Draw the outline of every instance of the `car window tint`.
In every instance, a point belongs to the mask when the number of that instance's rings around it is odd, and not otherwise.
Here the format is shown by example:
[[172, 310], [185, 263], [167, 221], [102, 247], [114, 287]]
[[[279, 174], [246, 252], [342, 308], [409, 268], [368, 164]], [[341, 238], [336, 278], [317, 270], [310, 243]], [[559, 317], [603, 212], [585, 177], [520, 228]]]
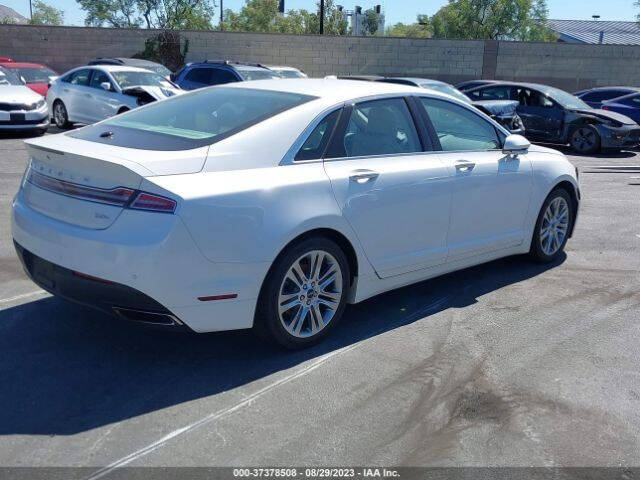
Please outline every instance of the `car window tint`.
[[211, 73], [212, 69], [210, 68], [193, 68], [185, 75], [185, 80], [204, 85], [209, 85], [211, 77]]
[[479, 98], [483, 100], [511, 100], [511, 86], [493, 86], [481, 90]]
[[423, 151], [419, 138], [409, 110], [404, 99], [396, 98], [365, 102], [357, 104], [353, 109], [347, 126], [344, 138], [344, 148], [347, 157], [352, 157], [378, 155], [390, 155]]
[[124, 116], [113, 117], [104, 122], [84, 128], [70, 134], [74, 137], [97, 142], [106, 143], [100, 135], [107, 128], [114, 133], [108, 139], [107, 143], [124, 147], [158, 150], [182, 150], [212, 144], [315, 98], [307, 95], [284, 92], [238, 88], [220, 87], [200, 90], [189, 94], [176, 96], [129, 112]]
[[446, 101], [427, 98], [420, 98], [423, 104], [439, 139], [443, 151], [461, 151], [487, 150], [500, 148], [500, 142], [494, 126], [473, 112], [468, 109]]
[[72, 73], [69, 79], [69, 83], [76, 85], [88, 86], [90, 73], [90, 69], [83, 69]]
[[306, 140], [296, 155], [294, 160], [298, 161], [318, 159], [322, 158], [322, 156], [330, 139], [331, 134], [333, 130], [340, 113], [340, 111], [338, 110], [327, 115], [315, 128]]
[[102, 89], [101, 84], [101, 83], [106, 82], [110, 84], [111, 84], [110, 80], [106, 73], [102, 71], [98, 70], [94, 70], [93, 74], [91, 78], [90, 86], [96, 88]]
[[607, 90], [602, 90], [590, 92], [580, 96], [581, 99], [585, 101], [596, 102], [608, 100], [620, 97], [624, 95], [629, 93], [629, 91], [621, 90], [616, 90], [611, 89]]
[[236, 82], [237, 80], [236, 76], [230, 71], [225, 69], [217, 68], [213, 68], [211, 73], [211, 77], [209, 83], [211, 85], [218, 85]]

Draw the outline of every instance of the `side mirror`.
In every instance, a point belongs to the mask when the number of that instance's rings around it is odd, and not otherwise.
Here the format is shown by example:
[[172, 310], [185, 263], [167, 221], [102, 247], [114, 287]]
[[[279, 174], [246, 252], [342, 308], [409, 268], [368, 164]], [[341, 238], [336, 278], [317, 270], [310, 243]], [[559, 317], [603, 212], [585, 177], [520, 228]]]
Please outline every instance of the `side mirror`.
[[530, 148], [531, 144], [526, 138], [520, 135], [514, 134], [508, 136], [505, 140], [502, 152], [507, 155], [514, 155], [523, 154], [527, 153], [529, 148]]
[[100, 87], [105, 90], [108, 91], [112, 90], [111, 89], [111, 84], [108, 82], [102, 82], [101, 84], [100, 82]]

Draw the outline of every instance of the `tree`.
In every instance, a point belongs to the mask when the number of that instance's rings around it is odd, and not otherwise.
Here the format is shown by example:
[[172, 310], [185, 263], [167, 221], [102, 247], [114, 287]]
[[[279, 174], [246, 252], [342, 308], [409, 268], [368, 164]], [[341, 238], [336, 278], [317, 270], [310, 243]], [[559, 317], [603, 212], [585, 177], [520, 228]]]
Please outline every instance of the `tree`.
[[82, 9], [87, 12], [85, 24], [91, 26], [108, 26], [118, 28], [135, 28], [140, 27], [166, 29], [211, 29], [211, 19], [215, 14], [215, 0], [76, 0]]
[[545, 25], [548, 12], [545, 0], [449, 0], [448, 4], [440, 9], [431, 19], [434, 38], [479, 39], [538, 40], [550, 40], [550, 34]]
[[369, 9], [364, 12], [363, 25], [363, 35], [375, 35], [378, 31], [381, 14], [377, 13], [374, 9]]
[[48, 4], [41, 0], [35, 0], [32, 5], [33, 9], [32, 17], [29, 23], [33, 25], [52, 25], [56, 26], [63, 25], [64, 19], [64, 12]]
[[[225, 10], [224, 21], [222, 28], [229, 31], [270, 32], [297, 34], [319, 34], [319, 2], [317, 13], [312, 13], [304, 9], [296, 10], [289, 10], [284, 16], [278, 12], [278, 0], [248, 0], [238, 13], [231, 10]], [[325, 17], [324, 25], [325, 33], [335, 35], [344, 35], [347, 31], [347, 23], [342, 13], [338, 11], [333, 0], [325, 0]]]
[[427, 38], [432, 36], [431, 24], [428, 15], [418, 15], [415, 23], [411, 24], [397, 23], [387, 29], [386, 34], [387, 36], [402, 37]]

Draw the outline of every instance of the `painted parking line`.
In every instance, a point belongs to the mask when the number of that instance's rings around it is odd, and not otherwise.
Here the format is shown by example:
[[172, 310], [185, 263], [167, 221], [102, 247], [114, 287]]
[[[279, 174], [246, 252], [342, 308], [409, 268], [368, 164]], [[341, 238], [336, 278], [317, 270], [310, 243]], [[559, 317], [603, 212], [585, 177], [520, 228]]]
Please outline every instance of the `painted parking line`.
[[43, 290], [38, 290], [36, 291], [31, 292], [23, 294], [22, 294], [4, 299], [0, 299], [0, 304], [6, 303], [10, 303], [15, 301], [27, 298], [38, 295], [46, 294], [47, 292]]
[[[236, 404], [208, 415], [188, 425], [175, 430], [156, 441], [117, 460], [88, 476], [84, 480], [96, 480], [131, 462], [148, 454], [161, 447], [172, 439], [196, 429], [233, 413], [249, 405], [256, 400], [273, 390], [311, 372], [336, 357], [351, 351], [362, 345], [366, 339], [330, 353], [323, 356], [299, 370], [272, 383], [255, 392]], [[431, 311], [443, 305], [453, 297], [449, 295], [437, 300], [406, 317], [404, 324], [424, 316]], [[387, 328], [382, 328], [368, 338], [372, 338], [384, 332]]]

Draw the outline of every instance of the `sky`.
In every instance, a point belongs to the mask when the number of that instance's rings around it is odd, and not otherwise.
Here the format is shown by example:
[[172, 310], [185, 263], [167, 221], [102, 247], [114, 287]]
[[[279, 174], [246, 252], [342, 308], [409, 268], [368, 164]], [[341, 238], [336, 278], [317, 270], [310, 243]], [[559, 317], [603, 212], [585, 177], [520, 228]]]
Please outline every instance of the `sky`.
[[[634, 5], [634, 0], [547, 0], [550, 11], [550, 18], [561, 19], [591, 19], [592, 15], [599, 14], [602, 20], [634, 20], [636, 15], [640, 11]], [[431, 15], [448, 2], [444, 0], [337, 0], [336, 3], [344, 5], [348, 9], [352, 9], [356, 4], [361, 6], [365, 9], [376, 4], [382, 4], [386, 15], [386, 24], [390, 25], [398, 22], [413, 23], [418, 13]], [[65, 12], [65, 23], [72, 25], [83, 25], [85, 14], [78, 6], [75, 0], [44, 0], [49, 4], [61, 9]], [[0, 4], [8, 6], [25, 16], [29, 18], [29, 0], [0, 0]], [[305, 8], [309, 10], [314, 8], [316, 0], [285, 0], [286, 9], [294, 9]], [[225, 9], [239, 10], [244, 4], [244, 0], [223, 0]], [[221, 0], [217, 0], [218, 6]]]

